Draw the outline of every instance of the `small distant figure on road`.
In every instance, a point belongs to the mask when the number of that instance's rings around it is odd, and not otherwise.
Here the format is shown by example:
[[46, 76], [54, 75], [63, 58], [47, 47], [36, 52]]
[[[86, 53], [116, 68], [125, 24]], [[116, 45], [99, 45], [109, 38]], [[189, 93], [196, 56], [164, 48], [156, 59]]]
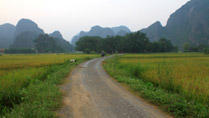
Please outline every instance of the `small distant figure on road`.
[[104, 57], [105, 56], [105, 52], [103, 51], [102, 50], [101, 56]]

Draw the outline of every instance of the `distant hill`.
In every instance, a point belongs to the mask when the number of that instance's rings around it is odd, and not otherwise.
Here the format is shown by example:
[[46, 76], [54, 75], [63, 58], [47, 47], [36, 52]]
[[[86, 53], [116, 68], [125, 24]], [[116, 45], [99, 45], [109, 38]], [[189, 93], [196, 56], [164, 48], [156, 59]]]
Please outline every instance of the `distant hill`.
[[13, 36], [15, 31], [15, 26], [11, 24], [7, 24], [9, 23], [1, 25], [0, 26], [0, 48], [9, 48], [9, 47], [13, 42], [14, 40]]
[[89, 32], [87, 32], [88, 37], [89, 36], [98, 36], [102, 38], [104, 38], [108, 36], [114, 36], [115, 35], [114, 31], [110, 28], [107, 27], [105, 28], [98, 26], [94, 26], [94, 28], [93, 26]]
[[[38, 26], [35, 22], [29, 19], [23, 19], [19, 20], [16, 26], [10, 24], [6, 24], [0, 25], [0, 48], [35, 48], [35, 44], [34, 41], [39, 35], [44, 34], [45, 34], [43, 30], [40, 28]], [[55, 38], [58, 45], [63, 48], [65, 52], [70, 52], [74, 51], [74, 49], [72, 45], [67, 41], [63, 38], [62, 34], [58, 31], [52, 32], [54, 33], [48, 34], [52, 37]]]
[[123, 32], [130, 33], [131, 32], [129, 28], [125, 26], [117, 26], [119, 27], [114, 27], [110, 28], [115, 32], [113, 33], [118, 34], [119, 32]]
[[58, 31], [54, 31], [53, 33], [49, 34], [49, 36], [55, 38], [57, 42], [57, 44], [61, 46], [65, 51], [66, 52], [73, 52], [74, 50], [73, 46], [70, 44], [71, 43], [67, 41], [63, 38], [62, 34]]
[[41, 34], [44, 34], [44, 31], [38, 27], [38, 25], [34, 22], [28, 19], [22, 19], [17, 23], [16, 28], [16, 30], [14, 34], [14, 39], [15, 39], [11, 47], [12, 48], [35, 48], [35, 45], [33, 41]]
[[147, 28], [146, 29], [142, 29], [141, 31], [146, 33], [148, 37], [150, 40], [151, 41], [156, 41], [165, 36], [166, 31], [165, 26], [164, 28], [158, 20], [157, 22], [156, 22]]
[[191, 0], [184, 5], [174, 13], [172, 14], [168, 20], [167, 24], [164, 28], [158, 21], [149, 27], [145, 29], [143, 29], [140, 31], [147, 33], [148, 39], [149, 37], [151, 41], [155, 41], [160, 39], [158, 38], [164, 37], [170, 40], [173, 44], [177, 46], [182, 47], [184, 43], [188, 43], [195, 46], [202, 44], [206, 44], [209, 45], [209, 0]]
[[119, 35], [117, 36], [122, 36], [126, 35], [126, 34], [131, 32], [126, 26], [112, 27], [113, 28], [105, 27], [106, 28], [99, 26], [93, 26], [90, 31], [86, 32], [82, 31], [77, 35], [73, 37], [71, 42], [74, 47], [76, 43], [81, 37], [88, 36], [98, 36], [102, 38], [106, 38], [108, 36], [114, 36]]

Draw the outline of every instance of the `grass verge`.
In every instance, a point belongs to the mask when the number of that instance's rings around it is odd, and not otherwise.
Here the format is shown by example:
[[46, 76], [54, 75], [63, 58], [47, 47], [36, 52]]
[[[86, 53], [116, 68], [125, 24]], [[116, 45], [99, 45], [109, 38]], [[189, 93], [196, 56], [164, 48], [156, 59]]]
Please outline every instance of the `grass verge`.
[[12, 108], [8, 109], [8, 108], [3, 109], [2, 113], [0, 117], [5, 118], [51, 118], [56, 117], [54, 112], [60, 105], [62, 101], [62, 94], [59, 89], [57, 85], [59, 85], [72, 69], [74, 67], [78, 64], [84, 61], [91, 59], [90, 57], [78, 60], [76, 63], [70, 63], [69, 61], [62, 64], [58, 64], [50, 66], [49, 70], [44, 79], [31, 79], [31, 80], [27, 87], [23, 88], [19, 93], [21, 97], [20, 103], [18, 104], [14, 104]]
[[[153, 104], [159, 106], [162, 110], [167, 112], [175, 117], [181, 118], [185, 117], [192, 118], [208, 118], [209, 116], [209, 107], [206, 105], [193, 101], [187, 99], [183, 96], [177, 93], [172, 92], [162, 88], [160, 86], [156, 86], [152, 83], [148, 81], [144, 81], [138, 74], [136, 78], [136, 74], [134, 71], [130, 71], [132, 72], [127, 71], [127, 67], [119, 63], [119, 57], [116, 56], [105, 61], [103, 65], [103, 66], [108, 73], [119, 82], [128, 85], [133, 91], [138, 93], [139, 95], [147, 100]], [[136, 72], [143, 71], [143, 68], [137, 67], [138, 71]]]

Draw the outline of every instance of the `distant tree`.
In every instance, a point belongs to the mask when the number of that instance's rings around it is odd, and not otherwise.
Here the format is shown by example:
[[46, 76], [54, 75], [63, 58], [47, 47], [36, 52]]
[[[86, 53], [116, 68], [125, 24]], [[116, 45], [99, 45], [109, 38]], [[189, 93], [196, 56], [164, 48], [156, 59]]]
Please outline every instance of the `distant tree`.
[[205, 48], [203, 52], [206, 54], [209, 54], [209, 48]]
[[174, 47], [170, 41], [171, 40], [164, 39], [166, 38], [161, 38], [158, 42], [154, 41], [156, 42], [153, 42], [151, 48], [152, 52], [170, 52], [177, 51], [177, 47]]
[[188, 43], [184, 43], [184, 44], [183, 48], [184, 52], [189, 52], [190, 44]]
[[157, 41], [153, 42], [151, 48], [152, 52], [161, 52], [161, 47], [159, 43], [160, 42], [155, 42]]
[[166, 38], [162, 38], [157, 42], [155, 42], [151, 43], [146, 36], [147, 35], [139, 31], [138, 32], [134, 32], [126, 35], [124, 36], [115, 36], [104, 38], [105, 39], [98, 37], [88, 37], [90, 36], [80, 38], [76, 44], [77, 45], [76, 50], [85, 52], [86, 53], [99, 53], [102, 51], [104, 51], [108, 53], [114, 53], [118, 52], [123, 53], [134, 53], [161, 52], [168, 52], [177, 51], [177, 48], [173, 46], [170, 40], [164, 39]]
[[45, 35], [41, 35], [36, 39], [34, 40], [35, 44], [35, 46], [38, 52], [41, 53], [57, 53], [64, 52], [64, 49], [62, 48], [57, 44], [55, 39], [51, 37], [49, 37], [46, 33]]
[[108, 37], [103, 40], [103, 50], [108, 53], [114, 53], [120, 50], [121, 49], [120, 45], [121, 47], [121, 41], [122, 37], [120, 36], [116, 36], [114, 37]]
[[190, 45], [189, 43], [185, 43], [184, 46], [184, 52], [205, 52], [205, 49], [206, 51], [209, 47], [209, 45], [202, 45], [202, 44], [198, 46], [196, 45]]
[[11, 49], [6, 49], [5, 52], [7, 54], [25, 54], [32, 53], [36, 53], [35, 49], [31, 49], [27, 48], [29, 49], [25, 48], [26, 49], [22, 48], [16, 48], [18, 49], [13, 48], [9, 48]]
[[137, 53], [148, 52], [150, 49], [150, 43], [147, 37], [145, 36], [147, 35], [139, 31], [137, 32], [131, 33], [126, 35], [122, 41], [122, 50], [123, 52], [132, 53]]
[[87, 53], [94, 52], [99, 53], [101, 52], [103, 45], [102, 47], [102, 43], [103, 39], [99, 37], [93, 37], [85, 36], [87, 37], [83, 37], [79, 39], [76, 43], [76, 50], [81, 51], [85, 52], [83, 53]]
[[164, 38], [161, 38], [158, 43], [159, 43], [160, 47], [160, 51], [163, 52], [172, 52], [174, 47], [173, 46], [171, 42], [169, 42], [171, 41]]

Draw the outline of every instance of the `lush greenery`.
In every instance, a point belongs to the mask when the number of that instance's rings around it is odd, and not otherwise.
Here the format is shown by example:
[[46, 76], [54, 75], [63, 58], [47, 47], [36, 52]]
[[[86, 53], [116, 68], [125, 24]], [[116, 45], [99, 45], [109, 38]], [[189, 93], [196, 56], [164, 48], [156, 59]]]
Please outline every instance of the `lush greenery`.
[[104, 38], [96, 37], [83, 37], [75, 44], [77, 45], [76, 49], [80, 51], [82, 51], [86, 53], [94, 52], [98, 53], [102, 51], [104, 51], [108, 53], [117, 53], [115, 52], [124, 53], [138, 53], [157, 52], [168, 52], [177, 51], [177, 48], [176, 48], [172, 45], [170, 41], [164, 38], [161, 39], [157, 42], [151, 43], [146, 36], [146, 34], [142, 33], [139, 30], [138, 32], [134, 32], [126, 35], [122, 37], [121, 36], [109, 37], [102, 39]]
[[32, 53], [36, 53], [35, 49], [25, 49], [19, 48], [15, 49], [11, 48], [10, 49], [6, 49], [5, 52], [7, 54], [23, 54]]
[[[96, 57], [96, 55], [70, 54], [72, 55], [62, 54], [45, 54], [43, 55], [4, 55], [0, 57], [0, 113], [0, 117], [17, 118], [28, 118], [47, 117], [49, 118], [54, 117], [53, 109], [54, 110], [60, 105], [61, 99], [61, 94], [57, 86], [65, 76], [69, 73], [70, 69], [80, 62]], [[77, 59], [76, 63], [69, 62], [72, 59]]]
[[39, 53], [55, 53], [64, 52], [64, 49], [57, 44], [55, 39], [51, 37], [50, 37], [46, 34], [44, 35], [39, 35], [39, 36], [38, 38], [34, 40], [35, 44], [35, 47]]
[[205, 48], [203, 52], [206, 54], [209, 54], [209, 48]]
[[160, 106], [164, 110], [168, 112], [176, 117], [199, 117], [204, 118], [209, 117], [209, 90], [209, 61], [209, 56], [203, 54], [197, 53], [183, 53], [179, 54], [175, 53], [169, 53], [171, 54], [164, 53], [166, 54], [149, 54], [129, 55], [117, 56], [111, 59], [107, 60], [104, 66], [108, 73], [120, 82], [126, 84], [141, 96], [147, 99], [151, 102]]
[[201, 45], [197, 46], [188, 44], [190, 43], [185, 43], [183, 49], [184, 47], [183, 51], [186, 52], [202, 52], [207, 53], [207, 52], [209, 49], [209, 45]]

